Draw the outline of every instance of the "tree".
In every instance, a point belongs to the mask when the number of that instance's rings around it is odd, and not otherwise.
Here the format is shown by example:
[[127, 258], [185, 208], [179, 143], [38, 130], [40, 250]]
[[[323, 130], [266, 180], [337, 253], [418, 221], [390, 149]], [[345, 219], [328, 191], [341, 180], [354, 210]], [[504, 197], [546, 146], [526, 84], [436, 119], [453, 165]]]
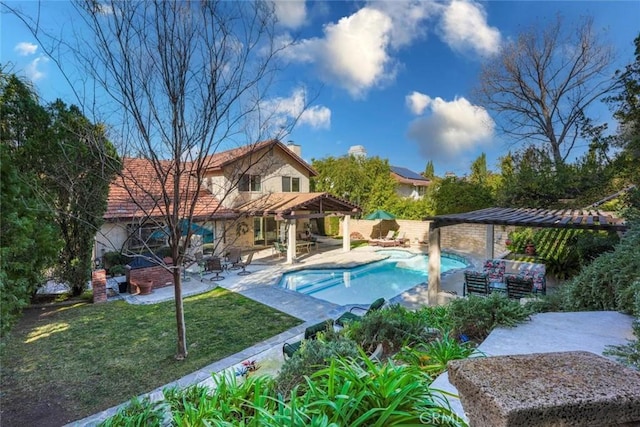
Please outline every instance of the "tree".
[[14, 75], [0, 71], [0, 172], [0, 242], [0, 336], [5, 336], [42, 281], [44, 269], [54, 266], [61, 244], [57, 229], [50, 210], [42, 202], [37, 190], [37, 175], [21, 167], [21, 152], [24, 145], [34, 138], [38, 138], [44, 129], [46, 113], [39, 104], [31, 88]]
[[556, 166], [562, 165], [570, 154], [587, 119], [586, 112], [588, 107], [612, 89], [613, 83], [608, 72], [613, 56], [610, 46], [601, 43], [593, 30], [592, 19], [585, 18], [574, 28], [565, 27], [559, 16], [556, 21], [544, 29], [535, 26], [524, 32], [515, 40], [506, 44], [498, 56], [483, 65], [476, 93], [480, 103], [499, 114], [504, 120], [500, 126], [505, 133], [529, 144], [537, 141], [548, 148]]
[[72, 295], [80, 295], [86, 287], [93, 264], [92, 251], [95, 235], [103, 222], [110, 182], [119, 170], [120, 162], [114, 147], [106, 138], [103, 126], [91, 124], [76, 106], [68, 106], [59, 99], [47, 106], [50, 122], [47, 131], [41, 140], [34, 140], [24, 146], [28, 166], [37, 174], [41, 183], [42, 195], [47, 205], [52, 211], [61, 236], [64, 242], [60, 255], [57, 269], [60, 279], [71, 284]]
[[426, 178], [431, 179], [433, 179], [435, 176], [433, 161], [429, 160], [425, 166], [425, 170], [422, 175]]
[[[150, 222], [166, 229], [172, 264], [161, 264], [173, 273], [177, 343], [176, 359], [181, 360], [188, 356], [182, 296], [181, 270], [192, 231], [191, 226], [203, 186], [203, 180], [215, 152], [240, 144], [249, 144], [245, 153], [251, 154], [255, 143], [267, 135], [271, 138], [286, 133], [294, 121], [284, 122], [278, 117], [274, 120], [274, 107], [264, 101], [277, 70], [276, 55], [286, 47], [274, 42], [275, 15], [272, 2], [99, 2], [87, 0], [75, 3], [85, 35], [73, 49], [78, 65], [84, 65], [103, 95], [117, 105], [117, 112], [109, 117], [122, 138], [120, 148], [125, 156], [135, 155], [143, 158], [152, 165], [149, 176], [135, 176], [123, 170], [123, 179], [117, 182], [127, 182], [126, 192], [137, 200], [152, 201], [151, 205], [142, 203], [138, 206], [143, 213], [140, 223]], [[255, 155], [232, 175], [233, 188], [222, 189], [215, 194], [218, 201], [224, 201], [246, 173], [260, 160]], [[37, 35], [37, 21], [20, 16]], [[156, 182], [158, 193], [149, 191], [149, 182]], [[182, 222], [186, 222], [187, 237], [182, 236]], [[49, 50], [50, 56], [56, 57], [54, 50]]]
[[312, 159], [312, 165], [319, 174], [312, 181], [312, 190], [317, 191], [326, 191], [338, 197], [345, 198], [362, 207], [364, 212], [370, 212], [376, 209], [385, 209], [395, 196], [395, 185], [390, 177], [391, 171], [388, 161], [377, 157], [366, 158], [353, 156], [343, 156], [341, 157], [328, 157], [320, 160]]
[[548, 208], [564, 196], [566, 183], [562, 178], [562, 174], [557, 171], [551, 158], [546, 151], [534, 146], [530, 146], [514, 154], [509, 153], [501, 159], [502, 182], [497, 199], [499, 205], [509, 207], [540, 208]]
[[627, 66], [624, 71], [618, 71], [616, 74], [620, 89], [618, 93], [607, 98], [606, 101], [615, 109], [614, 116], [620, 123], [618, 134], [614, 137], [613, 144], [621, 149], [615, 160], [614, 169], [620, 173], [628, 183], [638, 183], [640, 176], [638, 165], [640, 158], [640, 35], [634, 39], [635, 49], [635, 61]]
[[466, 212], [491, 207], [494, 203], [493, 197], [488, 187], [462, 179], [452, 177], [440, 180], [436, 183], [434, 188], [430, 192], [431, 202], [435, 215], [449, 214]]
[[484, 185], [488, 182], [489, 172], [487, 168], [486, 158], [486, 154], [482, 153], [471, 165], [471, 170], [470, 181], [475, 184]]

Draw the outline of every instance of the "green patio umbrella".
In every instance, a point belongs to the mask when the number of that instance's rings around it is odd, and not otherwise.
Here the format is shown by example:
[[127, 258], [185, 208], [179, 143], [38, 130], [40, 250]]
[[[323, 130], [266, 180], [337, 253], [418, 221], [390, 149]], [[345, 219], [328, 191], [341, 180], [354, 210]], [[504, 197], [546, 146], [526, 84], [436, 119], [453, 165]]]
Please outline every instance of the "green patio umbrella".
[[[366, 220], [393, 220], [397, 217], [396, 216], [390, 213], [383, 210], [375, 210], [375, 211], [365, 217]], [[379, 227], [379, 237], [381, 238], [382, 236], [381, 227]]]
[[396, 216], [390, 213], [383, 210], [375, 210], [375, 211], [365, 217], [366, 220], [391, 220], [396, 219]]

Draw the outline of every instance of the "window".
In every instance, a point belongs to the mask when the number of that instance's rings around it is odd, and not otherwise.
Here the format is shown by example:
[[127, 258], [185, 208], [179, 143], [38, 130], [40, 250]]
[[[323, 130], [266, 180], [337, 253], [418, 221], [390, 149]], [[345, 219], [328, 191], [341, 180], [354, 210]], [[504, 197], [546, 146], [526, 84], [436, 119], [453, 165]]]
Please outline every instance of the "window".
[[284, 176], [282, 178], [282, 191], [285, 192], [300, 192], [300, 178], [296, 177], [292, 177]]
[[249, 192], [247, 191], [256, 192], [261, 192], [261, 179], [260, 175], [251, 175], [245, 174], [240, 179], [238, 187], [239, 191]]

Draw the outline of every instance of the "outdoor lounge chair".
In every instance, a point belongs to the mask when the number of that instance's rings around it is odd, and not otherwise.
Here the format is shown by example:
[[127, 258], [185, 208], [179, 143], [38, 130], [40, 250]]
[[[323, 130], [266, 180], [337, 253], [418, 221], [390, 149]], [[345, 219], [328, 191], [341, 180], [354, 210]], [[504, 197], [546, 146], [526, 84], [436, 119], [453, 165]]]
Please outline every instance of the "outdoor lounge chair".
[[510, 275], [505, 275], [506, 285], [506, 289], [508, 298], [519, 299], [529, 295], [534, 292], [533, 283], [533, 278], [527, 278]]
[[[304, 340], [315, 339], [318, 333], [328, 330], [332, 325], [332, 320], [325, 320], [309, 327], [305, 329]], [[285, 358], [292, 357], [301, 347], [303, 340], [292, 343], [283, 343], [283, 353]]]
[[245, 261], [240, 261], [240, 263], [238, 263], [239, 267], [243, 270], [237, 274], [240, 275], [248, 275], [252, 273], [250, 271], [246, 271], [246, 267], [250, 265], [251, 264], [254, 253], [255, 252], [251, 252]]
[[490, 292], [489, 282], [489, 278], [487, 273], [483, 273], [472, 271], [465, 271], [464, 276], [465, 280], [463, 288], [463, 296], [466, 296], [467, 292], [469, 294], [488, 295]]
[[[342, 327], [346, 323], [359, 320], [362, 317], [372, 312], [380, 309], [386, 302], [384, 298], [379, 298], [370, 305], [368, 309], [363, 307], [356, 306], [352, 307], [349, 311], [341, 315], [334, 323]], [[352, 311], [356, 309], [364, 311], [366, 313], [362, 316], [354, 314]]]
[[220, 258], [215, 257], [208, 259], [205, 263], [204, 274], [211, 273], [215, 273], [215, 276], [206, 279], [208, 280], [213, 281], [218, 281], [224, 279], [224, 276], [219, 275], [224, 271], [222, 265]]
[[395, 242], [393, 237], [395, 233], [395, 231], [393, 230], [389, 230], [386, 236], [382, 238], [374, 239], [369, 240], [369, 245], [376, 246], [374, 245], [385, 246], [395, 246]]

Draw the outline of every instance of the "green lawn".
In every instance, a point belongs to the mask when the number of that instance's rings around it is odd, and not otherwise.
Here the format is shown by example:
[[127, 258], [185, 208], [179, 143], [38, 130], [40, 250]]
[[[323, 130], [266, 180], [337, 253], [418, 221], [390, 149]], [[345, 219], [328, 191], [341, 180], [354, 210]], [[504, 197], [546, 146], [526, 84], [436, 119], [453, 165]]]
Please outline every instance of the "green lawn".
[[29, 314], [17, 325], [0, 350], [2, 368], [0, 404], [4, 411], [19, 410], [16, 406], [50, 398], [53, 393], [64, 402], [64, 412], [77, 419], [126, 401], [132, 397], [156, 388], [299, 324], [300, 320], [234, 293], [219, 288], [207, 293], [185, 299], [184, 304], [189, 355], [186, 361], [175, 361], [176, 339], [174, 301], [151, 305], [131, 305], [121, 301], [97, 305], [83, 303]]

